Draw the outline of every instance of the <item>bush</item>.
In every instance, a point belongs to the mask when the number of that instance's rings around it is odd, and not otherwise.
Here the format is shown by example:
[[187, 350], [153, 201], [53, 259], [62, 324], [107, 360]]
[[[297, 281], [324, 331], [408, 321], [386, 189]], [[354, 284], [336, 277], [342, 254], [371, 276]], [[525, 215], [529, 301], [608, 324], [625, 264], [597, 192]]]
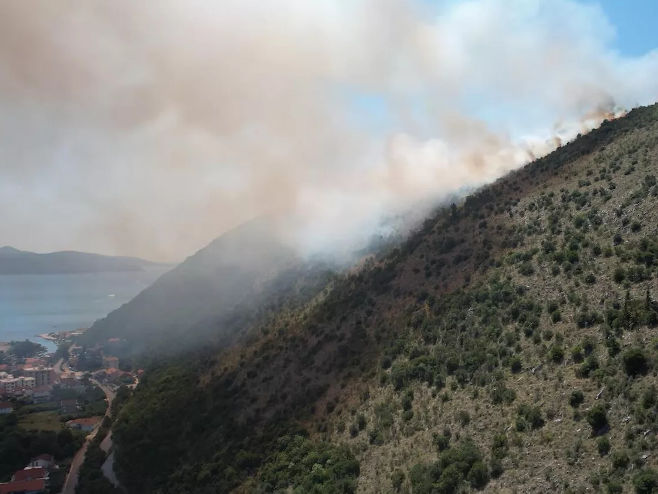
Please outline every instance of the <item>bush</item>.
[[551, 314], [551, 319], [553, 323], [556, 323], [560, 321], [561, 319], [561, 315], [560, 311], [556, 309], [557, 310], [552, 311]]
[[522, 364], [521, 359], [517, 356], [516, 356], [511, 359], [510, 364], [510, 368], [511, 372], [516, 373], [520, 372], [522, 369]]
[[610, 450], [611, 446], [609, 441], [607, 437], [600, 437], [597, 442], [597, 449], [600, 455], [603, 456], [608, 454]]
[[501, 476], [504, 471], [504, 469], [502, 463], [499, 459], [495, 458], [492, 458], [490, 462], [490, 476], [493, 478], [497, 478]]
[[532, 406], [525, 404], [521, 404], [517, 410], [518, 415], [517, 422], [517, 431], [519, 427], [518, 418], [523, 419], [527, 425], [534, 429], [542, 427], [545, 423], [540, 410], [539, 406]]
[[578, 408], [584, 401], [584, 396], [581, 390], [573, 390], [570, 396], [569, 402], [570, 406], [574, 408]]
[[624, 280], [626, 275], [625, 270], [621, 267], [619, 267], [615, 269], [613, 276], [614, 281], [617, 283], [622, 283]]
[[634, 487], [637, 494], [649, 494], [658, 492], [658, 473], [656, 470], [649, 468], [645, 468], [635, 475], [633, 482]]
[[591, 408], [587, 414], [587, 421], [592, 428], [593, 433], [596, 434], [602, 429], [607, 426], [607, 417], [605, 407], [600, 403], [595, 405]]
[[553, 345], [550, 350], [549, 352], [549, 356], [552, 361], [556, 363], [559, 363], [563, 361], [564, 356], [564, 352], [563, 348], [559, 345]]
[[406, 411], [411, 410], [413, 402], [414, 396], [412, 391], [408, 390], [403, 396], [401, 401], [403, 409], [404, 410]]
[[629, 463], [629, 459], [628, 455], [626, 451], [616, 451], [612, 453], [611, 461], [613, 468], [621, 470], [626, 469]]
[[434, 433], [433, 438], [434, 442], [439, 452], [443, 451], [448, 448], [450, 440], [450, 435], [445, 433], [443, 434], [438, 434]]
[[503, 458], [507, 455], [508, 449], [508, 442], [507, 437], [504, 433], [500, 433], [494, 435], [492, 442], [492, 456], [499, 459]]
[[405, 478], [405, 476], [404, 472], [398, 469], [397, 469], [392, 473], [391, 478], [391, 480], [393, 489], [397, 492], [399, 492], [401, 488]]
[[627, 350], [623, 355], [623, 362], [626, 373], [630, 376], [634, 376], [647, 373], [648, 367], [648, 361], [642, 350], [638, 348]]
[[467, 475], [467, 479], [473, 488], [480, 489], [486, 485], [489, 480], [489, 473], [487, 468], [485, 464], [481, 461], [476, 461], [471, 468]]
[[652, 407], [656, 404], [656, 389], [655, 385], [651, 385], [648, 389], [645, 390], [642, 396], [642, 406], [644, 409], [648, 409]]
[[464, 410], [460, 410], [457, 415], [457, 419], [461, 426], [463, 427], [469, 424], [470, 422], [470, 416], [468, 412]]

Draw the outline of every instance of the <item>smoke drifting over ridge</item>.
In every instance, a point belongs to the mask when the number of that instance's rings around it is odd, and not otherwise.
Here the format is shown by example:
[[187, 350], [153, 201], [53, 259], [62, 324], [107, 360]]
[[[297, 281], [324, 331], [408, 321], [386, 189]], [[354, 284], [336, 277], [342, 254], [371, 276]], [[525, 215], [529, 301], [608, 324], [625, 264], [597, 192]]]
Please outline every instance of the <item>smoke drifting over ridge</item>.
[[557, 142], [597, 125], [606, 112], [652, 102], [658, 97], [658, 50], [636, 58], [624, 58], [609, 48], [615, 32], [598, 7], [567, 0], [481, 0], [453, 2], [441, 8], [399, 0], [329, 1], [206, 1], [112, 2], [7, 0], [0, 5], [0, 175], [0, 207], [4, 214], [0, 242], [32, 250], [72, 248], [169, 260], [187, 255], [230, 227], [263, 213], [292, 214], [296, 228], [286, 232], [305, 253], [356, 245], [373, 234], [382, 219], [419, 204], [430, 204], [470, 186], [480, 185], [554, 148]]

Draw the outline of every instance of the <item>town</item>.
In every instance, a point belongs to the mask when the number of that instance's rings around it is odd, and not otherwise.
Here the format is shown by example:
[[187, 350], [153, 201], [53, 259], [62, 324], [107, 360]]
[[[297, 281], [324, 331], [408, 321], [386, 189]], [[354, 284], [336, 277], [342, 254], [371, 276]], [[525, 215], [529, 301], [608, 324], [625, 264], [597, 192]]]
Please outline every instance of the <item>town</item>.
[[[87, 347], [76, 344], [75, 340], [83, 330], [73, 332], [45, 335], [58, 345], [56, 352], [48, 353], [45, 347], [27, 340], [0, 343], [0, 494], [30, 493], [35, 494], [58, 493], [73, 494], [88, 445], [95, 439], [107, 454], [111, 448], [111, 437], [104, 437], [109, 429], [111, 405], [120, 388], [134, 388], [142, 371], [132, 372], [121, 368], [119, 359], [100, 346]], [[106, 474], [113, 480], [111, 465]], [[107, 347], [121, 342], [109, 341]]]

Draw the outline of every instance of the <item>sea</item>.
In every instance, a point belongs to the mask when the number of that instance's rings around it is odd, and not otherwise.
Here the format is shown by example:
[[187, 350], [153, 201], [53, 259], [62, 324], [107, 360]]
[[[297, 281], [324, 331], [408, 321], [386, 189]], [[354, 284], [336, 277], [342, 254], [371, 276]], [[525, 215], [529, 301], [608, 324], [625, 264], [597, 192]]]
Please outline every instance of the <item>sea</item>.
[[38, 337], [39, 334], [90, 327], [94, 321], [105, 316], [130, 300], [172, 267], [157, 266], [138, 271], [70, 274], [24, 275], [0, 275], [0, 341], [29, 340], [43, 345], [50, 351], [55, 351], [55, 344], [49, 341]]

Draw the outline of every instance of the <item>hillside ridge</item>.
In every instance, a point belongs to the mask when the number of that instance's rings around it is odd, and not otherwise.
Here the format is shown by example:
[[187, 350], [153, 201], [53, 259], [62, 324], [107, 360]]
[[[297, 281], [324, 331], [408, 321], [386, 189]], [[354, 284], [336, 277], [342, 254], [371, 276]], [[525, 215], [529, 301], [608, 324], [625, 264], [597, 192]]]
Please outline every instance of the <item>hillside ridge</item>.
[[[114, 432], [117, 443], [117, 474], [130, 492], [181, 492], [193, 486], [200, 492], [276, 492], [292, 488], [299, 492], [453, 492], [482, 489], [513, 492], [589, 491], [627, 492], [654, 481], [657, 458], [658, 402], [655, 389], [658, 325], [658, 105], [633, 110], [468, 196], [461, 204], [440, 209], [401, 245], [372, 258], [359, 270], [337, 277], [309, 305], [273, 314], [247, 331], [247, 340], [216, 353], [209, 351], [152, 366], [119, 417]], [[183, 428], [175, 438], [168, 433], [176, 423]]]

